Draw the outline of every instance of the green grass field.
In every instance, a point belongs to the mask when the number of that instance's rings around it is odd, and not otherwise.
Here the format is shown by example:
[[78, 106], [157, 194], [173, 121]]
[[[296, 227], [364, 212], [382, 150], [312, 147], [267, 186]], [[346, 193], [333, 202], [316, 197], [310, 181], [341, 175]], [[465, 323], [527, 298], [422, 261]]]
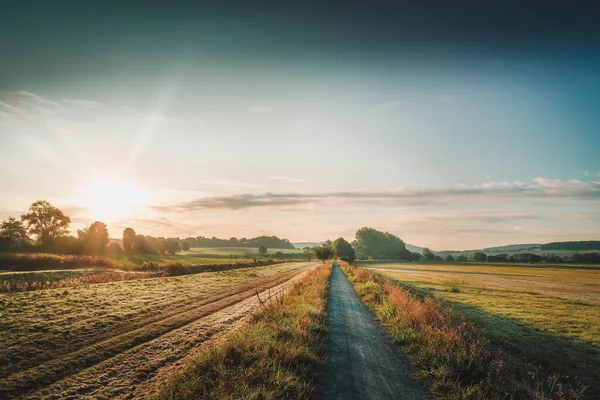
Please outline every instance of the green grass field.
[[[194, 254], [217, 255], [226, 255], [224, 256], [235, 255], [242, 256], [248, 253], [253, 255], [258, 255], [258, 248], [240, 247], [215, 247], [211, 248], [191, 248], [188, 254]], [[268, 248], [268, 254], [273, 254], [277, 252], [281, 252], [284, 254], [301, 254], [303, 250], [293, 249], [282, 249]]]
[[514, 266], [406, 264], [378, 264], [365, 267], [373, 271], [402, 282], [405, 287], [413, 287], [419, 294], [433, 296], [444, 304], [463, 314], [481, 328], [488, 337], [509, 351], [550, 369], [571, 377], [578, 376], [595, 396], [600, 394], [600, 370], [597, 366], [600, 359], [600, 270], [590, 268]]

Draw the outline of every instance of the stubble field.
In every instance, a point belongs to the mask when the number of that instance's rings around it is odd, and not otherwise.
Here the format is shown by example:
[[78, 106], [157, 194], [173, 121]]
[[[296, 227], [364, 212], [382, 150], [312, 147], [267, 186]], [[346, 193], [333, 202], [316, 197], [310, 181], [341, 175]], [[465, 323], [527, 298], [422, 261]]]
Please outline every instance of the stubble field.
[[158, 278], [90, 285], [65, 289], [51, 289], [17, 293], [0, 294], [0, 390], [1, 398], [27, 397], [52, 398], [73, 396], [95, 398], [114, 398], [131, 395], [133, 391], [150, 391], [156, 377], [194, 350], [231, 329], [260, 305], [256, 292], [264, 299], [272, 291], [280, 290], [312, 267], [315, 263], [287, 263], [263, 267], [257, 267], [165, 278]]
[[403, 286], [423, 296], [434, 296], [447, 306], [463, 314], [477, 325], [492, 340], [514, 355], [571, 378], [576, 377], [589, 387], [588, 394], [600, 396], [600, 314], [600, 267], [579, 268], [512, 265], [501, 266], [446, 264], [390, 264], [364, 265], [371, 270], [401, 282]]

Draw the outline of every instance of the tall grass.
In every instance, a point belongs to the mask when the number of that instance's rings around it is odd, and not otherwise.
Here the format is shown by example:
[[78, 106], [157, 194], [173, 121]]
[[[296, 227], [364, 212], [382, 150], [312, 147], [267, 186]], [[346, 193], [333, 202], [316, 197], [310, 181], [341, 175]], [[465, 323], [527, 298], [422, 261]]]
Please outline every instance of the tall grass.
[[99, 267], [114, 268], [114, 264], [112, 260], [107, 258], [98, 256], [76, 255], [63, 255], [47, 253], [0, 253], [0, 269], [10, 269], [16, 271], [31, 271], [57, 268], [66, 269], [88, 267]]
[[33, 282], [24, 281], [6, 280], [0, 281], [0, 293], [8, 293], [35, 290], [50, 289], [74, 287], [92, 284], [133, 280], [148, 278], [158, 275], [147, 272], [119, 272], [109, 270], [99, 273], [90, 273], [86, 275], [78, 277], [69, 277], [54, 281], [31, 281]]
[[243, 328], [219, 346], [199, 353], [161, 387], [158, 399], [195, 399], [202, 398], [235, 399], [294, 399], [315, 397], [319, 368], [325, 364], [326, 344], [326, 316], [325, 311], [331, 264], [327, 264], [309, 273], [282, 298], [269, 303]]
[[373, 309], [392, 339], [403, 346], [410, 356], [412, 362], [419, 370], [421, 375], [442, 398], [455, 399], [579, 399], [583, 398], [583, 388], [570, 386], [563, 382], [565, 378], [557, 375], [543, 375], [541, 368], [533, 367], [520, 360], [509, 357], [491, 346], [489, 341], [472, 323], [465, 320], [464, 316], [444, 307], [437, 300], [430, 298], [423, 299], [364, 269], [343, 265], [342, 268], [354, 285], [355, 289], [369, 307]]

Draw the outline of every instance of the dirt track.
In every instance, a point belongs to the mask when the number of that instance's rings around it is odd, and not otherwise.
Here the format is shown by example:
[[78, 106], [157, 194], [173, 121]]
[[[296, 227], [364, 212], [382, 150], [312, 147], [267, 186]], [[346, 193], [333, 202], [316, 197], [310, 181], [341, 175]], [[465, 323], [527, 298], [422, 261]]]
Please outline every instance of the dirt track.
[[194, 304], [187, 304], [179, 309], [171, 309], [161, 318], [157, 318], [142, 327], [132, 326], [131, 330], [93, 344], [19, 374], [12, 375], [4, 382], [11, 389], [3, 395], [9, 398], [20, 396], [27, 398], [147, 398], [153, 393], [157, 381], [168, 372], [169, 368], [187, 356], [197, 348], [208, 344], [236, 328], [240, 322], [260, 306], [256, 293], [260, 293], [261, 299], [265, 299], [269, 293], [285, 289], [311, 267], [305, 263], [287, 272], [279, 274], [275, 279], [263, 280], [242, 288], [233, 288], [229, 291], [209, 298], [200, 299]]
[[324, 379], [325, 383], [320, 398], [328, 399], [430, 399], [428, 392], [417, 383], [411, 375], [407, 362], [389, 343], [370, 310], [363, 304], [337, 263], [333, 268], [327, 308], [329, 319], [329, 357]]

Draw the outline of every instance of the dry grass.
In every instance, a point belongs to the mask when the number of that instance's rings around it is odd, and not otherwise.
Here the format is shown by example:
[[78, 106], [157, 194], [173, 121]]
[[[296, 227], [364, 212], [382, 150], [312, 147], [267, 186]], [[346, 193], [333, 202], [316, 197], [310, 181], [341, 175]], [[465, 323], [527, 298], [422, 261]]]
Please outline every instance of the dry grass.
[[[0, 336], [0, 376], [5, 377], [0, 382], [0, 395], [34, 389], [38, 386], [48, 384], [72, 373], [193, 321], [206, 313], [205, 307], [211, 304], [223, 307], [252, 295], [254, 289], [257, 285], [274, 284], [303, 270], [308, 264], [291, 263], [273, 266], [164, 278], [160, 278], [91, 285], [67, 289], [52, 289], [0, 295], [0, 318], [4, 335]], [[218, 298], [227, 300], [222, 304], [218, 303]]]
[[331, 264], [327, 264], [310, 273], [285, 296], [265, 306], [262, 312], [256, 315], [251, 323], [218, 347], [202, 352], [188, 362], [181, 371], [173, 376], [165, 383], [160, 392], [159, 399], [186, 399], [209, 398], [229, 399], [288, 398], [293, 399], [314, 397], [318, 376], [318, 367], [323, 365], [326, 348], [326, 318], [325, 311]]
[[95, 256], [75, 255], [62, 255], [47, 253], [0, 253], [0, 269], [8, 269], [16, 271], [27, 271], [53, 269], [66, 269], [70, 268], [97, 267], [113, 268], [115, 266], [112, 260], [108, 258]]
[[130, 272], [114, 270], [83, 269], [85, 270], [53, 271], [19, 272], [11, 273], [0, 273], [0, 293], [6, 293], [48, 289], [67, 288], [92, 284], [124, 281], [148, 278], [156, 276], [156, 273], [144, 272]]
[[[528, 362], [538, 360], [525, 358], [520, 354], [504, 354], [491, 345], [485, 331], [478, 328], [477, 324], [467, 320], [464, 315], [444, 306], [431, 296], [427, 296], [412, 288], [403, 288], [385, 279], [376, 277], [366, 270], [344, 267], [345, 271], [354, 283], [357, 292], [374, 311], [385, 326], [393, 340], [403, 345], [410, 355], [412, 361], [419, 369], [422, 375], [442, 398], [478, 399], [482, 398], [495, 399], [513, 398], [522, 399], [582, 399], [582, 386], [544, 367], [531, 366]], [[454, 290], [456, 282], [448, 282], [448, 293], [458, 296], [463, 293], [462, 289]]]

